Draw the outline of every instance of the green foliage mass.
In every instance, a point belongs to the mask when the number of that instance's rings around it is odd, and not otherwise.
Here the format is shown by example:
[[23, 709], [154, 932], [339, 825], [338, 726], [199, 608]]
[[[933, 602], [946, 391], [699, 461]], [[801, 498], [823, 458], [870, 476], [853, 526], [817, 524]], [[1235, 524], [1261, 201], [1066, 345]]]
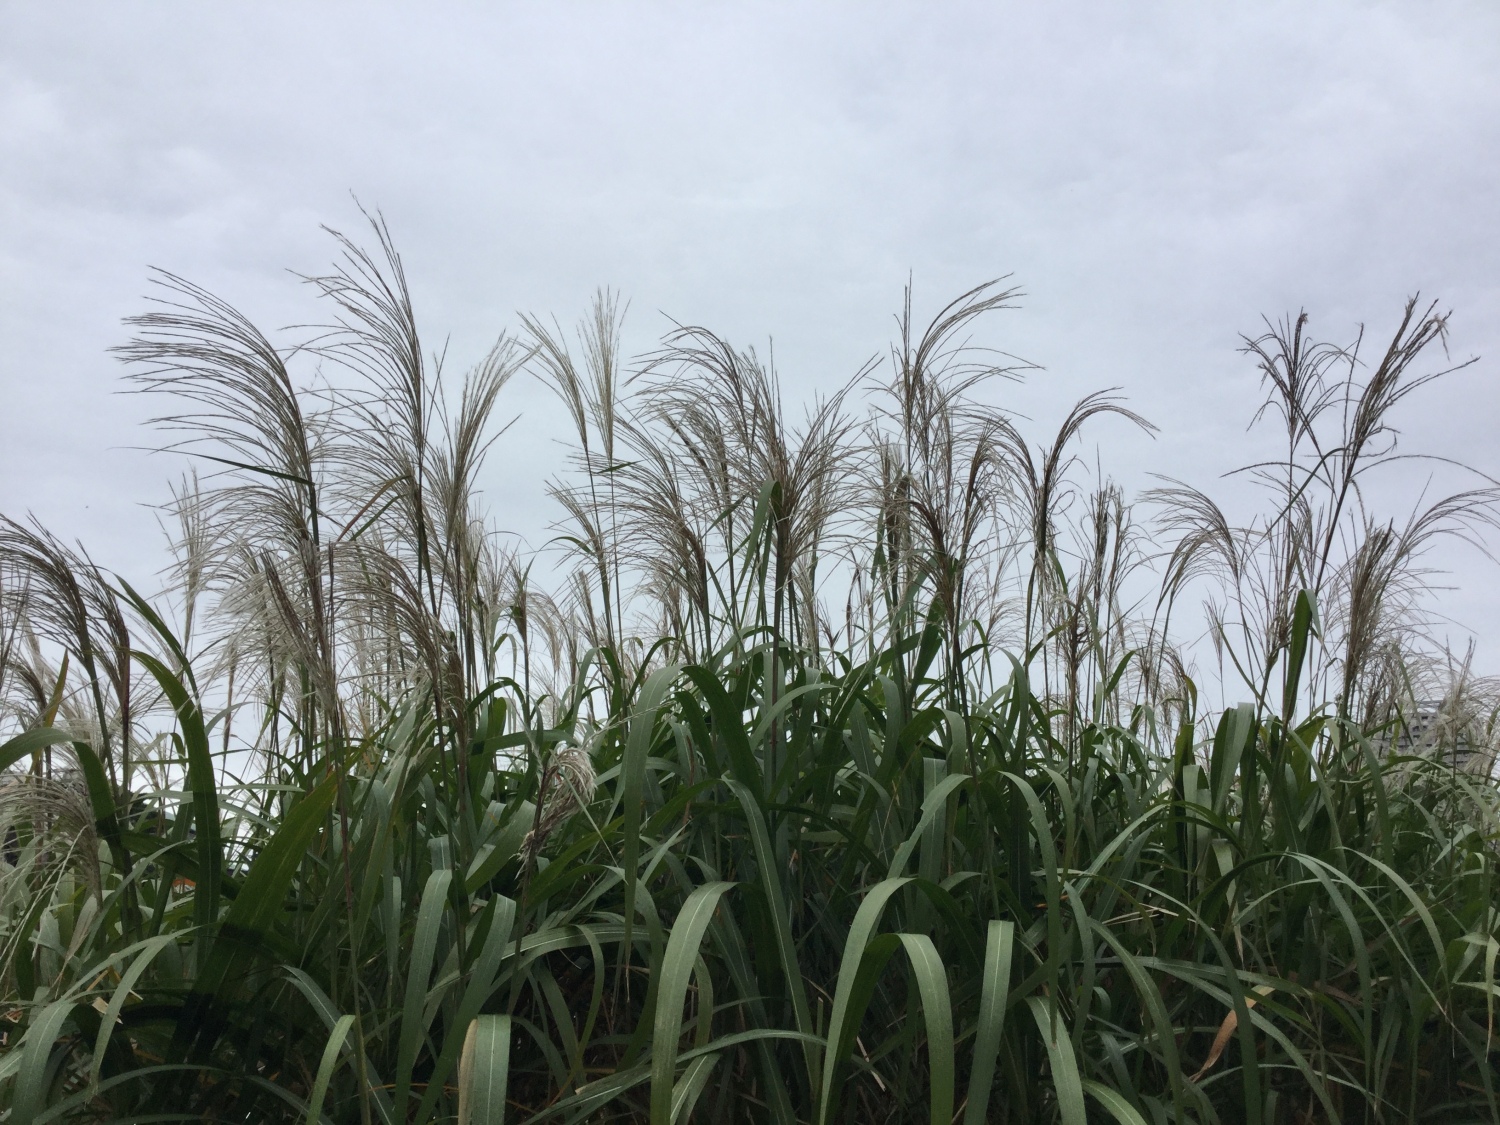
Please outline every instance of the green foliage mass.
[[[1454, 685], [1431, 737], [1407, 722], [1425, 668], [1410, 597], [1422, 536], [1484, 527], [1495, 497], [1458, 492], [1399, 528], [1369, 515], [1353, 482], [1374, 461], [1406, 368], [1445, 323], [1412, 311], [1368, 381], [1349, 351], [1304, 345], [1302, 320], [1252, 344], [1290, 434], [1265, 520], [1236, 529], [1186, 485], [1160, 492], [1166, 575], [1143, 620], [1128, 585], [1145, 557], [1117, 489], [1070, 493], [1067, 446], [1092, 416], [1135, 417], [1107, 397], [1085, 399], [1051, 446], [1032, 450], [1005, 415], [967, 397], [981, 378], [1006, 373], [955, 343], [1010, 294], [985, 286], [951, 306], [921, 335], [904, 316], [885, 413], [861, 429], [834, 399], [787, 427], [768, 369], [699, 329], [676, 332], [649, 364], [651, 406], [623, 402], [614, 303], [604, 296], [582, 332], [582, 360], [537, 319], [475, 370], [451, 411], [419, 346], [399, 263], [379, 226], [383, 258], [356, 249], [318, 287], [340, 313], [309, 348], [361, 375], [358, 389], [298, 389], [280, 352], [228, 306], [176, 279], [125, 355], [196, 413], [176, 415], [219, 461], [212, 487], [184, 489], [176, 598], [148, 600], [38, 529], [7, 521], [0, 546], [7, 695], [18, 732], [5, 743], [1, 1100], [10, 1121], [493, 1122], [1365, 1122], [1496, 1121], [1499, 800], [1481, 708]], [[550, 592], [492, 544], [472, 506], [486, 419], [506, 378], [528, 364], [556, 386], [579, 428], [578, 476], [557, 486], [576, 570]], [[1165, 634], [1173, 600], [1192, 581], [1210, 583], [1209, 633], [1251, 702], [1212, 713]]]

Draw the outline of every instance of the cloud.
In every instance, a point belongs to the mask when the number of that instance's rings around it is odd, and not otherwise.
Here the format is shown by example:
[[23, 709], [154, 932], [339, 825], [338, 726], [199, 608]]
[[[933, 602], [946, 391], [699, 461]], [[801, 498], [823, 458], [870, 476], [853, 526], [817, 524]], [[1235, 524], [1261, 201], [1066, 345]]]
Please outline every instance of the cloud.
[[[163, 499], [170, 461], [139, 454], [141, 401], [113, 395], [119, 317], [140, 308], [148, 263], [205, 283], [271, 326], [308, 320], [307, 295], [285, 269], [317, 270], [331, 252], [317, 225], [357, 226], [349, 191], [384, 210], [403, 248], [432, 347], [450, 334], [452, 362], [474, 360], [520, 309], [572, 317], [599, 283], [632, 296], [631, 344], [647, 348], [669, 314], [756, 343], [770, 335], [790, 394], [835, 385], [884, 344], [908, 271], [926, 308], [984, 278], [1012, 271], [1029, 294], [1025, 309], [996, 323], [992, 341], [1047, 368], [1009, 400], [1036, 420], [1038, 437], [1080, 393], [1118, 384], [1163, 431], [1156, 443], [1121, 429], [1097, 434], [1106, 466], [1136, 484], [1152, 469], [1206, 483], [1256, 450], [1244, 431], [1257, 384], [1235, 344], [1260, 318], [1307, 306], [1322, 333], [1387, 332], [1404, 296], [1418, 287], [1455, 306], [1455, 349], [1500, 354], [1494, 191], [1500, 168], [1500, 13], [1486, 5], [1261, 4], [1252, 7], [912, 5], [220, 6], [112, 4], [8, 7], [0, 19], [0, 371], [7, 409], [0, 436], [0, 510], [30, 510], [132, 575], [148, 574], [161, 557], [135, 506]], [[496, 448], [490, 489], [501, 522], [541, 539], [548, 516], [541, 485], [562, 420], [540, 388], [517, 384], [508, 402], [528, 418]], [[1436, 392], [1407, 419], [1410, 441], [1462, 452], [1500, 476], [1490, 444], [1500, 416], [1489, 363]], [[1445, 603], [1493, 637], [1500, 615], [1469, 556], [1453, 556], [1464, 586]]]

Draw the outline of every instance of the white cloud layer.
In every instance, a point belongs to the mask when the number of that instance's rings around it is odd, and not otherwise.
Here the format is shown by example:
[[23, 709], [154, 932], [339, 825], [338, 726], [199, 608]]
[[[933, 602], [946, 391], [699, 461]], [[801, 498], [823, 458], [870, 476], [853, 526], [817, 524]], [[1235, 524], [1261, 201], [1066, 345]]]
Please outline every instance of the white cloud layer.
[[[35, 515], [111, 567], [144, 579], [163, 559], [138, 505], [161, 502], [180, 461], [144, 455], [146, 401], [116, 394], [119, 371], [103, 349], [124, 339], [119, 318], [142, 308], [148, 264], [200, 281], [270, 326], [317, 317], [288, 269], [318, 270], [332, 253], [321, 222], [355, 232], [360, 220], [349, 193], [384, 211], [403, 250], [432, 346], [451, 333], [451, 362], [475, 360], [520, 309], [574, 317], [597, 284], [617, 285], [632, 299], [631, 343], [644, 350], [671, 316], [756, 343], [771, 335], [788, 396], [839, 384], [886, 341], [908, 271], [926, 309], [980, 280], [1012, 272], [1030, 296], [987, 340], [1047, 368], [1007, 395], [1043, 435], [1071, 401], [1093, 388], [1118, 385], [1162, 431], [1155, 441], [1108, 422], [1092, 431], [1106, 468], [1136, 487], [1154, 470], [1216, 488], [1214, 477], [1263, 449], [1244, 428], [1259, 398], [1254, 370], [1236, 353], [1237, 333], [1304, 306], [1327, 337], [1388, 334], [1405, 296], [1419, 289], [1453, 308], [1454, 353], [1490, 356], [1410, 408], [1402, 440], [1500, 474], [1495, 366], [1500, 357], [1500, 9], [1488, 4], [1023, 5], [971, 4], [203, 5], [176, 3], [8, 4], [0, 29], [0, 512]], [[487, 485], [498, 522], [538, 541], [550, 516], [541, 490], [563, 419], [539, 387], [515, 384], [507, 402], [527, 419], [496, 447]], [[1433, 561], [1454, 573], [1442, 609], [1480, 631], [1482, 669], [1500, 671], [1500, 602], [1492, 564], [1459, 550]], [[1426, 477], [1419, 466], [1388, 497], [1409, 504]]]

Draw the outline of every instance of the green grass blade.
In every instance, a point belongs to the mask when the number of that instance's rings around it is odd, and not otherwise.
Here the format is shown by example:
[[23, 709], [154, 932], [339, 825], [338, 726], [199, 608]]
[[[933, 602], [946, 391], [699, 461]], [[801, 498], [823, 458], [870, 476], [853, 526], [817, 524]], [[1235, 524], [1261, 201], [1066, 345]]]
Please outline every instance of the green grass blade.
[[1083, 1090], [1096, 1100], [1122, 1125], [1150, 1125], [1142, 1115], [1123, 1095], [1097, 1081], [1086, 1079], [1082, 1082]]
[[73, 751], [83, 775], [97, 829], [108, 845], [112, 856], [122, 875], [130, 871], [129, 854], [124, 844], [113, 792], [102, 762], [87, 742], [73, 741]]
[[458, 1125], [504, 1125], [512, 1033], [512, 1017], [504, 1015], [480, 1015], [470, 1023], [465, 1036], [458, 1078], [459, 1093]]
[[[469, 980], [451, 1022], [454, 1027], [468, 1026], [497, 987], [499, 969], [506, 950], [510, 948], [517, 907], [515, 901], [498, 895], [487, 908], [492, 912], [482, 948], [470, 974]], [[416, 1116], [417, 1121], [426, 1120], [458, 1058], [461, 1043], [456, 1036], [450, 1036], [434, 1066]]]
[[17, 1077], [9, 1122], [13, 1125], [31, 1125], [44, 1108], [47, 1095], [47, 1079], [51, 1052], [75, 1006], [73, 1000], [60, 1000], [47, 1004], [23, 1036], [24, 1054]]
[[230, 968], [245, 956], [259, 949], [265, 935], [283, 914], [286, 893], [322, 827], [336, 795], [338, 778], [332, 773], [294, 804], [276, 833], [255, 858], [223, 922], [200, 988], [206, 991], [217, 991], [228, 981]]
[[149, 939], [122, 975], [103, 1014], [93, 1051], [93, 1063], [90, 1076], [90, 1084], [95, 1087], [99, 1082], [107, 1048], [119, 1016], [135, 985], [154, 959], [167, 945], [175, 943], [180, 936], [174, 932]]
[[0, 773], [8, 770], [23, 758], [50, 746], [73, 742], [73, 736], [66, 731], [55, 727], [41, 727], [19, 734], [0, 745]]
[[1061, 875], [1051, 826], [1044, 809], [1033, 787], [1023, 778], [1014, 774], [1005, 774], [1007, 778], [1021, 794], [1028, 808], [1040, 851], [1046, 887], [1047, 960], [1047, 979], [1053, 995], [1057, 995], [1060, 964], [1064, 954], [1062, 932], [1063, 913]]
[[928, 1041], [928, 1065], [931, 1103], [930, 1122], [951, 1122], [953, 1118], [955, 1075], [955, 1048], [949, 988], [943, 963], [930, 936], [903, 933], [898, 936], [907, 954], [917, 981]]
[[703, 938], [721, 898], [735, 884], [719, 881], [699, 886], [687, 898], [671, 930], [662, 964], [653, 1025], [651, 1075], [651, 1125], [671, 1125], [673, 1084], [685, 998]]
[[174, 708], [186, 753], [189, 785], [193, 795], [196, 853], [198, 869], [194, 897], [195, 924], [200, 928], [198, 955], [200, 968], [205, 965], [212, 936], [211, 928], [217, 920], [223, 862], [215, 772], [201, 709], [194, 697], [176, 675], [149, 654], [137, 651], [133, 655], [153, 676]]
[[317, 1125], [322, 1116], [322, 1108], [341, 1051], [355, 1022], [354, 1014], [345, 1014], [337, 1020], [330, 1034], [324, 1049], [308, 1101], [308, 1109], [304, 1125]]
[[534, 820], [536, 810], [532, 801], [521, 801], [500, 829], [493, 842], [481, 847], [471, 863], [465, 877], [465, 888], [468, 894], [474, 894], [499, 872], [501, 868], [518, 854], [524, 839]]
[[1174, 1111], [1179, 1118], [1183, 1117], [1183, 1087], [1184, 1079], [1177, 1044], [1177, 1036], [1159, 988], [1149, 977], [1139, 962], [1113, 930], [1094, 919], [1089, 919], [1089, 925], [1102, 941], [1113, 950], [1124, 968], [1149, 1016], [1162, 1056], [1173, 1098]]
[[1068, 1030], [1059, 1012], [1040, 997], [1030, 996], [1027, 1000], [1047, 1051], [1059, 1111], [1063, 1125], [1088, 1125], [1081, 1077]]
[[987, 933], [979, 1015], [964, 1121], [964, 1125], [983, 1125], [986, 1119], [1008, 1000], [1014, 947], [1015, 928], [1013, 921], [990, 921]]
[[[725, 778], [725, 783], [740, 804], [749, 826], [752, 845], [763, 891], [768, 901], [781, 969], [791, 998], [797, 1031], [810, 1034], [813, 1029], [803, 976], [791, 930], [790, 917], [785, 891], [779, 876], [765, 822], [754, 796], [747, 786], [733, 779]], [[811, 1044], [804, 1044], [805, 1059], [808, 1067], [810, 1088], [818, 1088], [820, 1059]]]
[[672, 1092], [671, 1117], [672, 1125], [676, 1125], [689, 1119], [695, 1105], [710, 1077], [713, 1069], [720, 1057], [717, 1052], [696, 1058], [690, 1062]]
[[901, 877], [912, 855], [920, 845], [929, 827], [944, 810], [948, 799], [952, 793], [970, 779], [968, 774], [953, 774], [938, 782], [927, 795], [922, 804], [919, 820], [906, 839], [898, 846], [886, 877], [892, 879]]
[[634, 923], [643, 807], [643, 794], [648, 754], [655, 738], [660, 710], [680, 670], [675, 665], [655, 671], [647, 678], [630, 719], [619, 775], [620, 810], [623, 816], [622, 835], [622, 865], [625, 882], [625, 909], [626, 941], [622, 947], [622, 956], [626, 956]]
[[751, 748], [741, 715], [727, 693], [711, 671], [699, 666], [690, 666], [683, 670], [707, 703], [714, 722], [714, 732], [723, 739], [737, 780], [760, 798], [764, 784], [759, 767]]
[[822, 1084], [816, 1121], [821, 1125], [826, 1125], [834, 1105], [834, 1077], [854, 1038], [862, 1011], [857, 1013], [850, 1010], [867, 949], [875, 935], [882, 914], [891, 897], [911, 879], [907, 878], [886, 879], [869, 890], [857, 911], [844, 945], [828, 1028], [828, 1035], [822, 1067]]
[[404, 992], [395, 1078], [394, 1101], [398, 1114], [405, 1115], [410, 1094], [413, 1069], [426, 1029], [424, 1012], [443, 912], [446, 907], [448, 890], [453, 874], [450, 868], [433, 872], [428, 878], [421, 897]]
[[[299, 991], [330, 1033], [340, 1017], [338, 1010], [320, 986], [302, 970], [291, 966], [283, 966], [283, 971], [287, 979]], [[362, 1064], [366, 1079], [371, 1085], [372, 1102], [381, 1121], [390, 1125], [394, 1125], [395, 1116], [390, 1096], [390, 1087], [383, 1083], [366, 1052]]]

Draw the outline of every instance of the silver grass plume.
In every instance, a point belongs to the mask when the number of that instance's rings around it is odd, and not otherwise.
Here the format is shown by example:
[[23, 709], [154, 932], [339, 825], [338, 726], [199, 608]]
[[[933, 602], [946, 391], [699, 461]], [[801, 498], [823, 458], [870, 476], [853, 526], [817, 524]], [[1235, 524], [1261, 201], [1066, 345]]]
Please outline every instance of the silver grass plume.
[[[550, 328], [537, 317], [522, 314], [522, 322], [531, 344], [530, 360], [533, 373], [553, 390], [569, 412], [577, 438], [576, 463], [584, 476], [580, 484], [550, 483], [548, 494], [562, 505], [575, 526], [577, 550], [590, 561], [599, 592], [603, 629], [595, 635], [595, 643], [614, 649], [620, 643], [625, 594], [621, 587], [619, 545], [616, 442], [621, 422], [620, 405], [621, 379], [620, 341], [625, 312], [616, 293], [604, 288], [596, 292], [589, 315], [577, 326], [576, 335], [583, 352], [582, 370], [574, 358], [564, 332], [555, 319]], [[594, 618], [591, 607], [584, 617]]]
[[[98, 837], [95, 819], [80, 770], [72, 768], [58, 770], [52, 777], [12, 772], [0, 777], [0, 840], [5, 841], [4, 863], [0, 863], [0, 899], [8, 897], [12, 880], [28, 881], [38, 873], [56, 872], [60, 867], [73, 867], [96, 898], [100, 894], [101, 880]], [[20, 846], [21, 833], [30, 838], [24, 848]]]
[[37, 640], [68, 654], [84, 677], [99, 755], [117, 792], [129, 787], [133, 712], [131, 640], [129, 627], [115, 590], [85, 551], [70, 549], [38, 525], [27, 526], [0, 515], [0, 572], [19, 582], [24, 591], [25, 627]]
[[597, 778], [591, 759], [585, 747], [574, 745], [555, 751], [543, 769], [539, 785], [538, 808], [534, 825], [523, 841], [523, 852], [527, 865], [534, 862], [549, 838], [572, 817], [589, 806], [596, 790]]

